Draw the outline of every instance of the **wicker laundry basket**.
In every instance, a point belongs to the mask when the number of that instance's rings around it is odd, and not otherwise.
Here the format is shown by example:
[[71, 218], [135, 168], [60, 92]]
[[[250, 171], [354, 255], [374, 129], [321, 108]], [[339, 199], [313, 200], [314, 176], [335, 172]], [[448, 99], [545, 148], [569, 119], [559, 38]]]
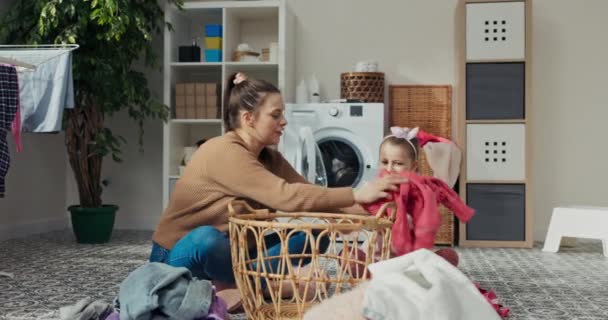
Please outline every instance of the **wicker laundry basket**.
[[[348, 289], [369, 277], [367, 266], [371, 263], [390, 258], [391, 231], [396, 212], [394, 203], [387, 203], [380, 210], [377, 216], [304, 212], [294, 213], [271, 213], [267, 210], [255, 210], [242, 201], [234, 201], [229, 204], [230, 213], [229, 228], [233, 269], [237, 286], [242, 295], [244, 307], [249, 319], [301, 319], [306, 310], [314, 304], [328, 298], [332, 295]], [[268, 257], [267, 236], [280, 238], [280, 255]], [[300, 252], [291, 252], [287, 245], [288, 241], [295, 236], [305, 237], [305, 248]], [[367, 241], [374, 244], [363, 248], [358, 244], [359, 235], [366, 237]], [[234, 209], [237, 205], [245, 208], [249, 213], [234, 215]], [[304, 267], [303, 258], [311, 262]], [[273, 267], [268, 263], [276, 263]]]
[[341, 74], [341, 98], [346, 99], [357, 99], [369, 103], [384, 103], [384, 90], [385, 86], [384, 73], [378, 72], [350, 72]]
[[[413, 127], [420, 127], [420, 129], [435, 135], [450, 139], [452, 136], [452, 87], [449, 85], [392, 85], [389, 87], [390, 113], [390, 126]], [[443, 206], [440, 206], [440, 212], [442, 220], [442, 224], [436, 238], [435, 244], [453, 245], [455, 236], [454, 233], [454, 217], [452, 212]], [[419, 152], [418, 167], [421, 174], [426, 175], [432, 175], [432, 171], [426, 159], [424, 152]]]

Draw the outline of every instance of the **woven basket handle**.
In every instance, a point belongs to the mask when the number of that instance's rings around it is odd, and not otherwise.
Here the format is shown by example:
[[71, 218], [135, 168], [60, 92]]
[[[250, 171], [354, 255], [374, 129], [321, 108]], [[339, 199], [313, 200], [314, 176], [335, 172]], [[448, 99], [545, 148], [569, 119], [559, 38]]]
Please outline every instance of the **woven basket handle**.
[[250, 213], [252, 212], [256, 212], [256, 210], [249, 205], [246, 201], [242, 200], [233, 200], [229, 202], [228, 205], [229, 216], [235, 216], [236, 214], [236, 212], [234, 208], [234, 205], [241, 205], [245, 207]]
[[[383, 216], [387, 216], [388, 218], [391, 222], [395, 222], [397, 207], [395, 202], [386, 202], [381, 206], [376, 215], [376, 218], [379, 219], [383, 217]], [[390, 207], [392, 210], [392, 212], [389, 218], [387, 215], [388, 211], [387, 209]]]

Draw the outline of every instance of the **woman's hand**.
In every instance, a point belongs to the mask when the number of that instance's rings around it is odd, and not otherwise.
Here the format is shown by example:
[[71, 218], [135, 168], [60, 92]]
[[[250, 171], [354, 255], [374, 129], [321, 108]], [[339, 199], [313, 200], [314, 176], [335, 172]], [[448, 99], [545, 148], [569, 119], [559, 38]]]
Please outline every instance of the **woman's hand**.
[[370, 182], [366, 183], [361, 187], [353, 190], [355, 202], [361, 204], [371, 203], [383, 198], [389, 198], [389, 191], [397, 191], [399, 187], [397, 185], [408, 182], [408, 179], [400, 176], [389, 175], [384, 177], [376, 179]]

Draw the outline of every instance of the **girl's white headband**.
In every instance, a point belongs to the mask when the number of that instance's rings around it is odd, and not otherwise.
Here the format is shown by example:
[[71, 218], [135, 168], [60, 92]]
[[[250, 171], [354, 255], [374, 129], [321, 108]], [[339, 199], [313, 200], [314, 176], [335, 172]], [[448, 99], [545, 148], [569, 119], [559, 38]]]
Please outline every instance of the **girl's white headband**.
[[388, 139], [386, 138], [393, 137], [400, 138], [404, 139], [409, 143], [413, 150], [415, 159], [417, 159], [417, 151], [415, 146], [412, 142], [411, 140], [417, 137], [417, 135], [419, 131], [419, 127], [414, 128], [412, 129], [405, 127], [397, 127], [395, 126], [390, 128], [391, 134], [383, 138], [383, 140]]

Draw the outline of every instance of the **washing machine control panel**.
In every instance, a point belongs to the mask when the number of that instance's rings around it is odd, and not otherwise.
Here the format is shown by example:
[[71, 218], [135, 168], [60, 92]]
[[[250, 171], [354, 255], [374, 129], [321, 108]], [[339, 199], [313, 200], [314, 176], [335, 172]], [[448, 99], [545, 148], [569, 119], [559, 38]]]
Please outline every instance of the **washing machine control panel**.
[[363, 106], [361, 105], [351, 105], [350, 108], [350, 116], [353, 117], [362, 117], [363, 115]]
[[[329, 108], [328, 110], [328, 114], [333, 117], [337, 117], [342, 113], [347, 113], [352, 117], [363, 117], [363, 106], [361, 105], [348, 105], [346, 106], [341, 106], [340, 108], [335, 106]], [[343, 110], [339, 110], [343, 108], [345, 109]]]
[[331, 107], [329, 110], [329, 115], [333, 117], [337, 117], [339, 114], [339, 109], [336, 107]]

